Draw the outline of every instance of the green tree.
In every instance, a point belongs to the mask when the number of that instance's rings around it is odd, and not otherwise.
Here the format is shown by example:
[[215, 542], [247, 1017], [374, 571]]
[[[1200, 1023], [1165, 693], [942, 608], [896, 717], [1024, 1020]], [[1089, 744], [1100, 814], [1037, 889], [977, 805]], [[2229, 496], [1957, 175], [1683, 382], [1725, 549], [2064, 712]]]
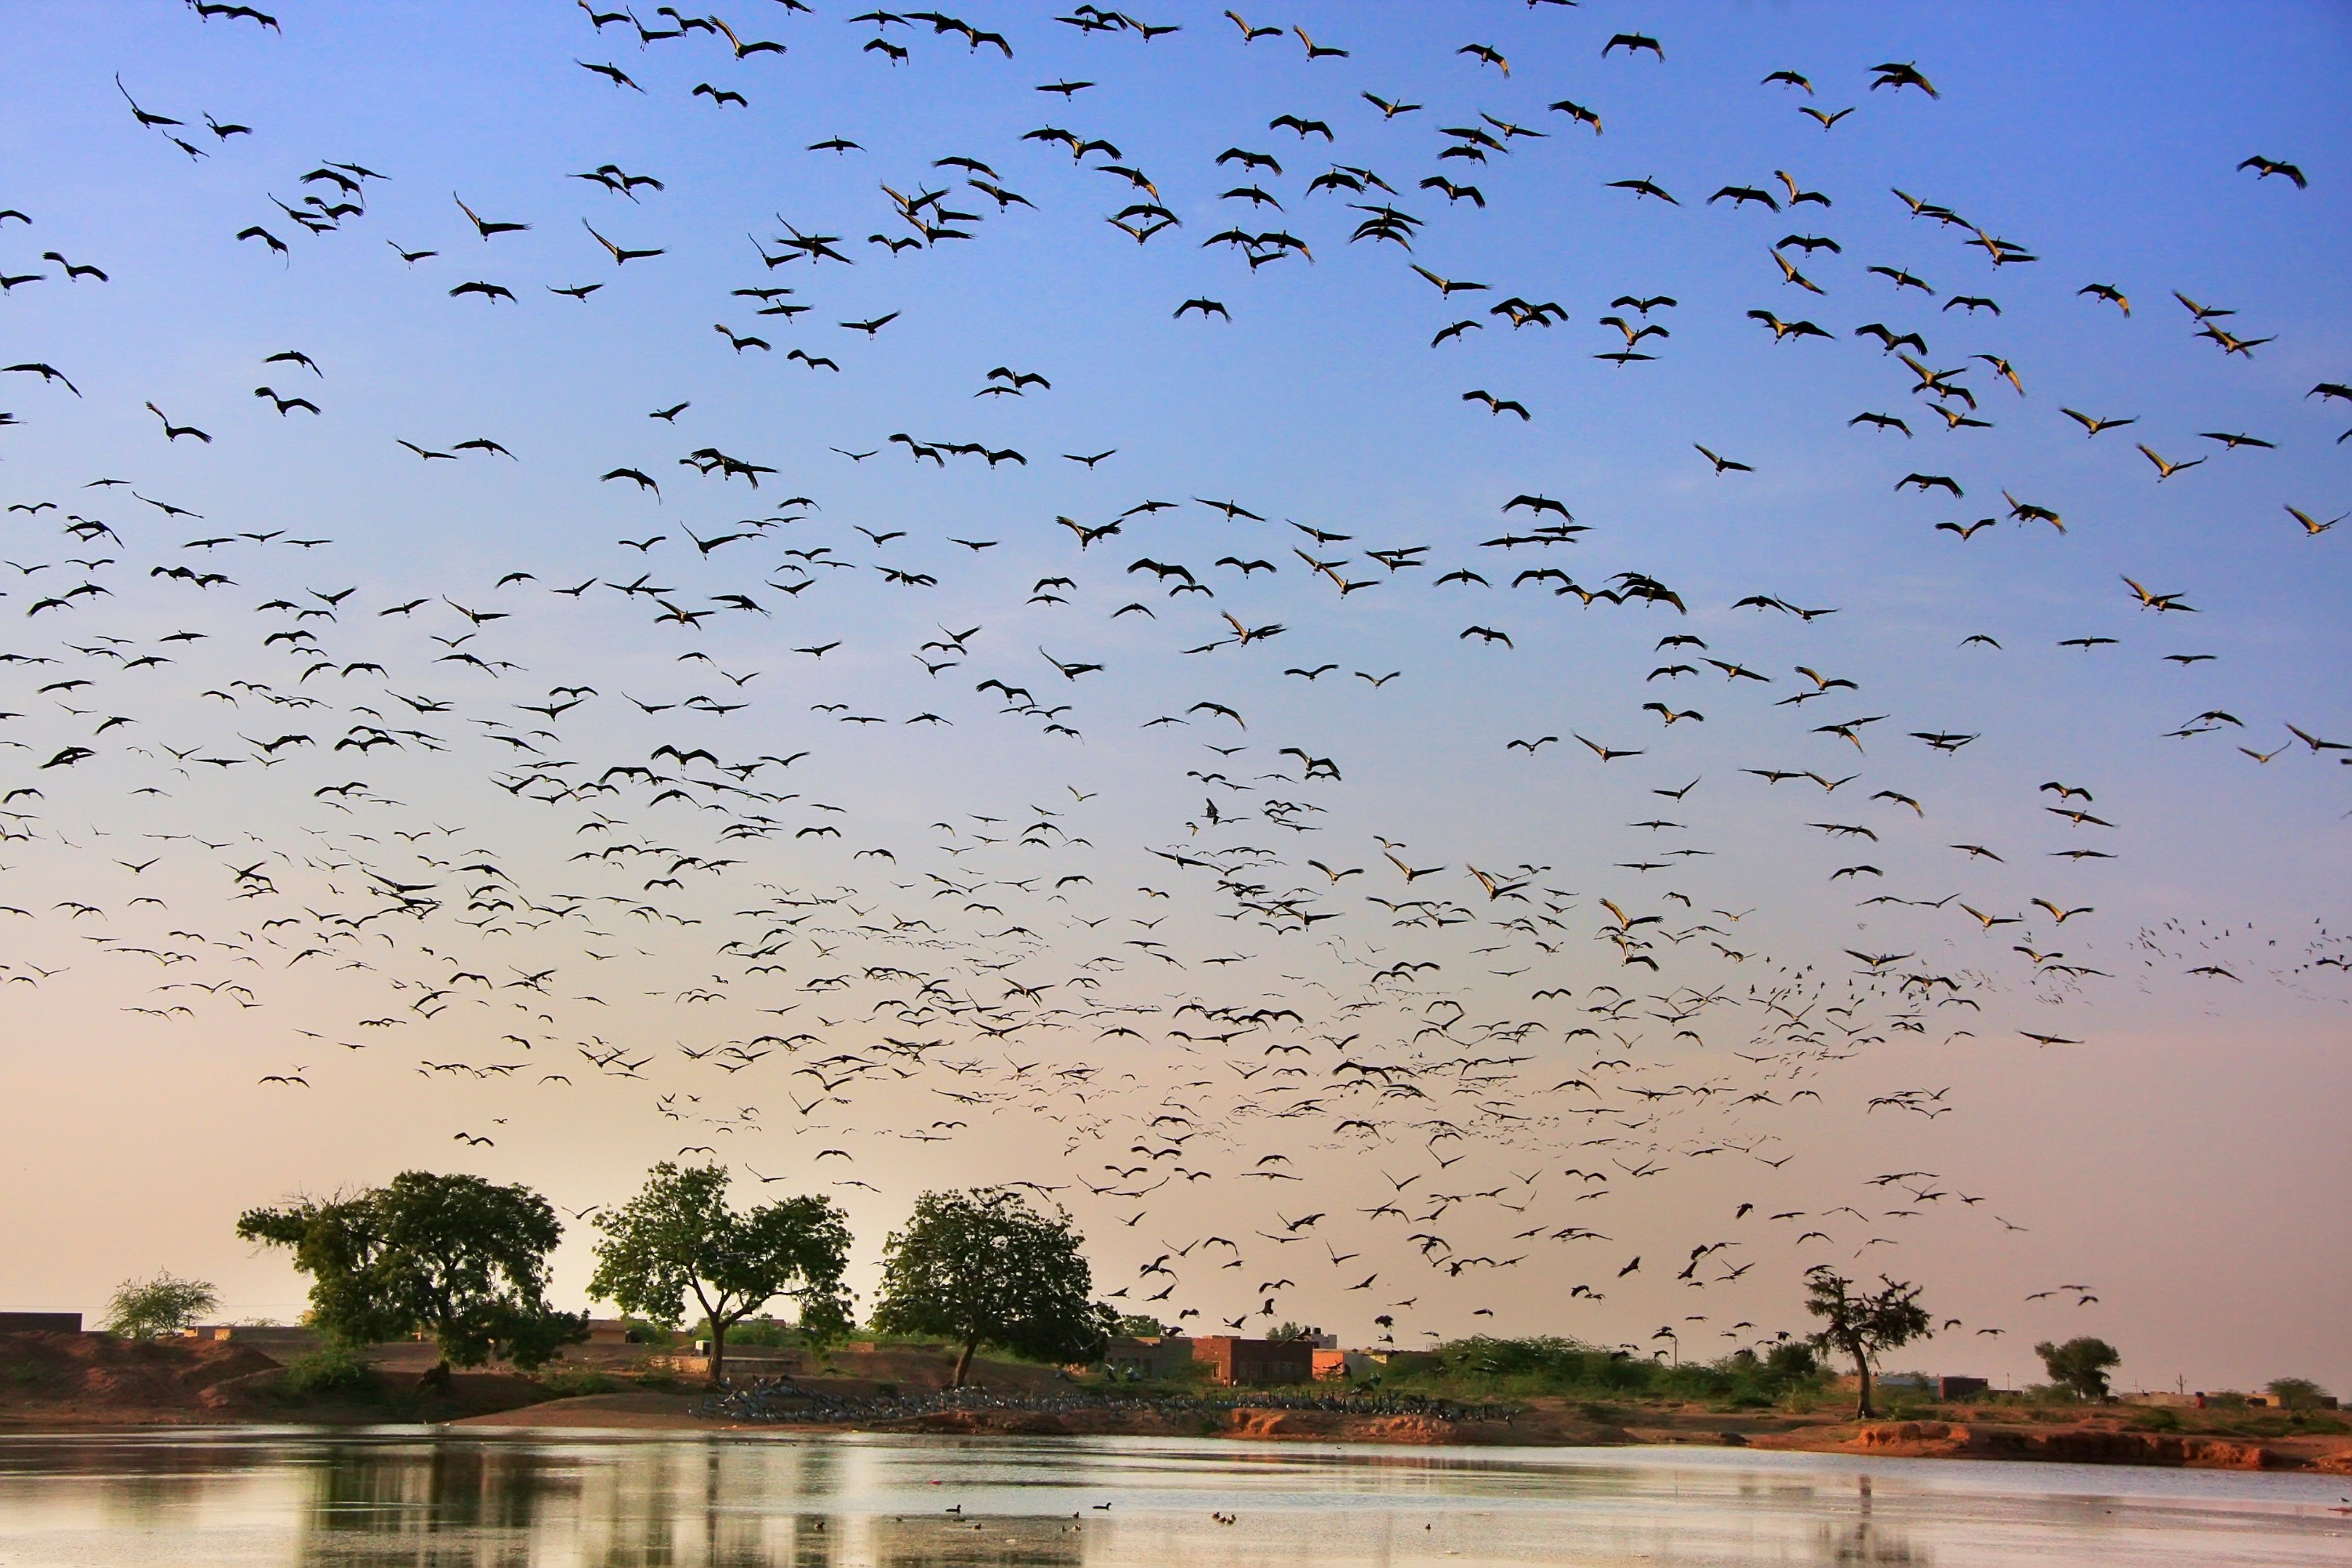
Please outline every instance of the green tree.
[[683, 1321], [683, 1301], [689, 1294], [704, 1313], [711, 1339], [710, 1377], [722, 1383], [728, 1330], [782, 1295], [798, 1300], [802, 1329], [821, 1341], [848, 1327], [847, 1293], [842, 1282], [852, 1237], [840, 1209], [826, 1196], [797, 1196], [736, 1214], [728, 1204], [729, 1172], [712, 1165], [684, 1169], [666, 1161], [652, 1168], [643, 1190], [624, 1207], [598, 1217], [597, 1269], [589, 1292], [672, 1331]]
[[197, 1318], [218, 1309], [217, 1290], [207, 1281], [178, 1279], [166, 1270], [159, 1270], [152, 1279], [126, 1279], [110, 1297], [103, 1327], [108, 1332], [125, 1338], [149, 1338], [175, 1333], [190, 1326]]
[[546, 1199], [523, 1185], [499, 1186], [473, 1175], [439, 1175], [412, 1170], [377, 1189], [324, 1201], [305, 1199], [241, 1215], [236, 1230], [244, 1238], [292, 1250], [297, 1269], [312, 1277], [310, 1321], [331, 1339], [353, 1346], [422, 1331], [434, 1338], [442, 1358], [425, 1381], [446, 1384], [452, 1366], [477, 1366], [498, 1355], [526, 1370], [543, 1364], [564, 1346], [586, 1338], [585, 1315], [556, 1311], [546, 1303], [547, 1258], [561, 1237], [562, 1226]]
[[2090, 1337], [2079, 1337], [2057, 1345], [2046, 1341], [2036, 1344], [2033, 1351], [2043, 1362], [2051, 1380], [2084, 1400], [2103, 1400], [2108, 1394], [2107, 1371], [2120, 1363], [2120, 1353], [2105, 1341]]
[[881, 1331], [945, 1336], [961, 1346], [952, 1384], [962, 1386], [977, 1347], [987, 1342], [1037, 1360], [1087, 1361], [1100, 1354], [1117, 1318], [1106, 1305], [1091, 1302], [1091, 1273], [1068, 1215], [1040, 1216], [1013, 1192], [1000, 1188], [922, 1194], [906, 1227], [887, 1239], [881, 1291], [871, 1321]]
[[2264, 1387], [2281, 1407], [2291, 1409], [2307, 1409], [2317, 1408], [2326, 1391], [2313, 1380], [2295, 1377], [2272, 1379]]
[[1931, 1319], [1917, 1301], [1919, 1288], [1882, 1276], [1880, 1291], [1857, 1294], [1854, 1283], [1822, 1265], [1808, 1271], [1808, 1312], [1823, 1320], [1823, 1326], [1810, 1338], [1822, 1348], [1837, 1350], [1854, 1360], [1858, 1383], [1856, 1418], [1869, 1418], [1874, 1414], [1872, 1403], [1872, 1363], [1880, 1352], [1933, 1334]]
[[1166, 1337], [1170, 1331], [1156, 1317], [1141, 1314], [1118, 1316], [1109, 1328], [1110, 1334], [1137, 1339], [1155, 1339]]

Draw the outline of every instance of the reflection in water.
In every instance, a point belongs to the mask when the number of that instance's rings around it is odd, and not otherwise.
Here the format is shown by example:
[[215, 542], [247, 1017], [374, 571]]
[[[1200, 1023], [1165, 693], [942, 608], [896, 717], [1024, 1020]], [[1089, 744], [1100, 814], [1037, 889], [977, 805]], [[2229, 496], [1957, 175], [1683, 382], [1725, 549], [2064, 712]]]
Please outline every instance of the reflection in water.
[[[306, 1563], [399, 1562], [442, 1568], [521, 1568], [532, 1561], [531, 1537], [548, 1505], [577, 1499], [578, 1475], [545, 1464], [529, 1449], [502, 1445], [426, 1443], [396, 1445], [338, 1438], [290, 1456], [308, 1479], [294, 1560]], [[577, 1510], [559, 1510], [561, 1519]]]
[[1877, 1460], [1728, 1451], [1393, 1449], [1131, 1439], [981, 1441], [843, 1435], [547, 1438], [409, 1428], [330, 1435], [255, 1430], [0, 1437], [0, 1565], [90, 1568], [164, 1562], [236, 1568], [1206, 1568], [1591, 1563], [2050, 1564], [2222, 1565], [2342, 1563], [2349, 1543], [2327, 1478]]
[[1871, 1474], [1864, 1473], [1854, 1478], [1856, 1505], [1853, 1521], [1842, 1529], [1822, 1525], [1816, 1542], [1818, 1558], [1822, 1563], [1843, 1564], [1921, 1564], [1930, 1560], [1914, 1553], [1902, 1533], [1881, 1529], [1873, 1517], [1874, 1485]]

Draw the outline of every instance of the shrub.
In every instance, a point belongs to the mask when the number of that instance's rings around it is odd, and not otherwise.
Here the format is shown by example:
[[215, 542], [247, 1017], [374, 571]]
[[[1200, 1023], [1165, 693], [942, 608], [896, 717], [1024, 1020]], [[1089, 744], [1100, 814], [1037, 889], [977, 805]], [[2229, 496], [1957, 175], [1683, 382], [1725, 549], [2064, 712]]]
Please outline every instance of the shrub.
[[[803, 1344], [806, 1338], [795, 1325], [769, 1319], [745, 1320], [730, 1330], [728, 1336], [730, 1346], [746, 1348], [786, 1348]], [[695, 1333], [698, 1338], [709, 1338], [709, 1324], [707, 1318]]]
[[1559, 1395], [1589, 1399], [1595, 1395], [1711, 1402], [1737, 1408], [1759, 1408], [1780, 1403], [1819, 1387], [1819, 1366], [1809, 1346], [1794, 1343], [1779, 1344], [1762, 1357], [1744, 1349], [1712, 1363], [1689, 1363], [1675, 1366], [1569, 1339], [1547, 1336], [1510, 1339], [1478, 1336], [1439, 1346], [1436, 1365], [1389, 1370], [1382, 1383], [1392, 1389], [1493, 1397]]
[[349, 1346], [331, 1342], [293, 1359], [286, 1365], [280, 1383], [287, 1391], [305, 1397], [333, 1394], [364, 1398], [380, 1391], [380, 1379], [374, 1368], [359, 1352]]
[[110, 1300], [104, 1328], [108, 1332], [125, 1338], [150, 1338], [175, 1333], [190, 1326], [201, 1315], [217, 1310], [217, 1293], [210, 1282], [175, 1278], [167, 1270], [160, 1270], [151, 1280], [131, 1279], [121, 1284]]
[[560, 1363], [538, 1374], [536, 1381], [553, 1397], [565, 1398], [608, 1393], [624, 1386], [619, 1381], [601, 1370], [583, 1365], [567, 1365]]

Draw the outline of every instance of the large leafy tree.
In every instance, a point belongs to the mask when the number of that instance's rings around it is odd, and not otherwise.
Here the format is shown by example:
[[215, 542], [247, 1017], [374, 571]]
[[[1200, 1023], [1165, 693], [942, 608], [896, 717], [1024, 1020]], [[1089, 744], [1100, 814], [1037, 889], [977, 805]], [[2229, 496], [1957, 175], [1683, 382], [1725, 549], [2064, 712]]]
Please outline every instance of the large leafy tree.
[[2042, 1342], [2033, 1347], [2053, 1382], [2070, 1390], [2079, 1398], [2095, 1401], [2103, 1400], [2108, 1394], [2107, 1372], [2120, 1363], [2120, 1352], [2105, 1341], [2091, 1337], [2078, 1337], [2061, 1343]]
[[1873, 1362], [1883, 1352], [1933, 1334], [1932, 1321], [1917, 1300], [1919, 1288], [1882, 1277], [1880, 1290], [1858, 1291], [1854, 1283], [1822, 1265], [1809, 1270], [1807, 1310], [1824, 1322], [1811, 1338], [1818, 1346], [1841, 1352], [1853, 1360], [1858, 1379], [1857, 1418], [1872, 1417]]
[[780, 1297], [797, 1299], [803, 1330], [823, 1340], [847, 1328], [847, 1293], [842, 1282], [852, 1237], [839, 1207], [823, 1195], [791, 1198], [737, 1213], [728, 1204], [729, 1172], [715, 1166], [683, 1168], [666, 1161], [653, 1168], [642, 1191], [623, 1208], [602, 1215], [592, 1294], [667, 1328], [677, 1328], [688, 1295], [699, 1306], [710, 1329], [712, 1382], [723, 1382], [726, 1335], [730, 1327]]
[[1091, 1301], [1091, 1273], [1068, 1215], [1045, 1217], [1008, 1189], [922, 1194], [906, 1226], [887, 1239], [881, 1291], [871, 1320], [880, 1331], [945, 1336], [961, 1346], [952, 1384], [962, 1386], [977, 1347], [986, 1342], [1038, 1360], [1089, 1360], [1101, 1354], [1116, 1318], [1107, 1306]]
[[421, 1331], [434, 1338], [442, 1358], [426, 1381], [446, 1383], [452, 1366], [478, 1366], [496, 1355], [529, 1370], [586, 1337], [585, 1315], [556, 1311], [546, 1303], [547, 1257], [561, 1238], [562, 1227], [547, 1200], [524, 1185], [497, 1185], [475, 1175], [442, 1175], [412, 1170], [382, 1187], [324, 1201], [307, 1199], [244, 1214], [236, 1227], [240, 1237], [291, 1249], [297, 1269], [311, 1276], [311, 1321], [332, 1340], [358, 1345]]

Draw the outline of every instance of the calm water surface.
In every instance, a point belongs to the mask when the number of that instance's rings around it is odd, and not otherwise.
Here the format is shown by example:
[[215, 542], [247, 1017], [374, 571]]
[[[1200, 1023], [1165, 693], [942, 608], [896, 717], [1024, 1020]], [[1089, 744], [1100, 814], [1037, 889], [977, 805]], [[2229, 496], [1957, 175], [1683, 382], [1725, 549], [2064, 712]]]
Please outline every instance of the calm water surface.
[[1724, 1450], [1427, 1449], [1148, 1439], [919, 1439], [880, 1436], [543, 1437], [387, 1427], [357, 1433], [184, 1431], [0, 1437], [0, 1566], [347, 1564], [354, 1568], [913, 1568], [919, 1564], [1088, 1568], [1238, 1568], [1244, 1564], [1869, 1564], [2199, 1565], [2352, 1563], [2352, 1515], [2334, 1513], [2347, 1483], [2323, 1477], [1849, 1458]]

